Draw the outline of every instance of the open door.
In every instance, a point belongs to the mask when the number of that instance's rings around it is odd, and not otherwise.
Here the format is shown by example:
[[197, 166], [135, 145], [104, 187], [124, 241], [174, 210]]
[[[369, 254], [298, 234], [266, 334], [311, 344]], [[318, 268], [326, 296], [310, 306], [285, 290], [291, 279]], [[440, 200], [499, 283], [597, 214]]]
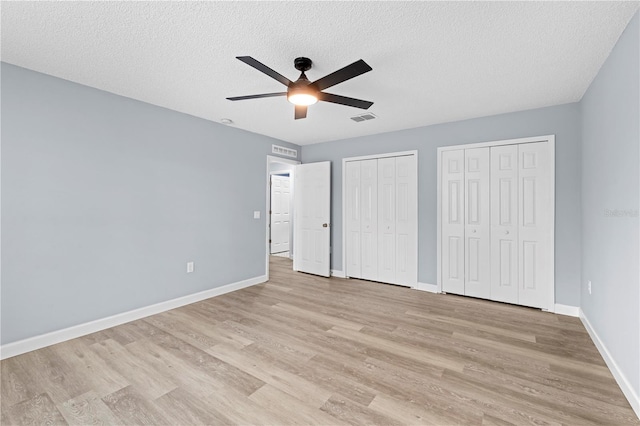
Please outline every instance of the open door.
[[294, 253], [293, 270], [329, 277], [330, 275], [330, 161], [314, 163], [302, 164], [295, 167], [294, 184], [296, 191], [294, 198], [294, 245], [296, 249]]

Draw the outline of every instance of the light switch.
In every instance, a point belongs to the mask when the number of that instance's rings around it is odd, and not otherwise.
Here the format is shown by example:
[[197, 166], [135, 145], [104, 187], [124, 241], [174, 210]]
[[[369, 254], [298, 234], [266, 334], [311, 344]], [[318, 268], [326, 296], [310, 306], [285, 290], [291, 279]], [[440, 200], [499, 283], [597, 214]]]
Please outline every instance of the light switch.
[[260, 211], [254, 211], [253, 214], [254, 219], [259, 219], [260, 217]]

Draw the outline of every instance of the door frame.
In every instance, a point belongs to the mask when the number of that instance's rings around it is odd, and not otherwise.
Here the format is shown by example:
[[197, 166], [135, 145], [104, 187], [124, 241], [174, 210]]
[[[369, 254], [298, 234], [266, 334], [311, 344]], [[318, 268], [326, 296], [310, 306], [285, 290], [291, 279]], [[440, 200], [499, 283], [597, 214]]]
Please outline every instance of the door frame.
[[[348, 278], [347, 272], [346, 249], [346, 218], [347, 214], [346, 209], [346, 162], [394, 157], [407, 156], [415, 156], [416, 160], [416, 192], [417, 190], [416, 208], [418, 211], [419, 197], [419, 164], [418, 150], [403, 151], [388, 153], [366, 155], [362, 156], [343, 158], [342, 161], [342, 216], [342, 265], [343, 271], [332, 270], [332, 275], [343, 278]], [[419, 254], [418, 250], [419, 240], [419, 221], [418, 212], [416, 212], [416, 248], [417, 262], [416, 267], [419, 273]]]
[[[268, 214], [271, 204], [271, 197], [270, 178], [271, 174], [270, 169], [270, 165], [274, 163], [282, 163], [295, 166], [301, 164], [301, 162], [297, 160], [293, 160], [275, 156], [267, 155], [266, 158], [266, 197], [265, 220], [265, 271], [266, 279], [269, 280], [269, 271], [270, 249], [269, 242], [270, 232], [269, 228], [270, 222], [270, 218]], [[291, 192], [295, 198], [295, 189], [293, 186], [293, 177], [295, 173], [295, 167], [293, 167], [290, 174], [291, 182]]]
[[555, 313], [555, 207], [555, 134], [542, 136], [485, 142], [455, 145], [438, 147], [437, 152], [437, 255], [437, 293], [442, 293], [442, 278], [441, 273], [442, 259], [441, 246], [442, 242], [441, 227], [441, 203], [442, 199], [441, 186], [441, 164], [442, 152], [453, 150], [487, 147], [509, 145], [516, 145], [528, 143], [547, 142], [549, 148], [551, 165], [550, 170], [551, 192], [550, 196], [551, 204], [549, 208], [553, 211], [551, 227], [551, 240], [553, 243], [550, 248], [550, 255], [553, 260], [552, 271], [552, 284], [547, 295], [549, 303], [547, 311]]

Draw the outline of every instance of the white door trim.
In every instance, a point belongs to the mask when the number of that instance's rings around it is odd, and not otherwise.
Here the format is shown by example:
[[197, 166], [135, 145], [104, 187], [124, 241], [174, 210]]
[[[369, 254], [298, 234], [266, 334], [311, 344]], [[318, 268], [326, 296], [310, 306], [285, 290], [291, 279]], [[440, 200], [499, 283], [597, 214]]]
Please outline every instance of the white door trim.
[[343, 158], [343, 166], [347, 162], [352, 161], [356, 161], [374, 159], [379, 159], [383, 158], [396, 157], [413, 155], [417, 155], [418, 151], [416, 150], [411, 150], [409, 151], [405, 151], [389, 153], [377, 154], [369, 155], [354, 157]]
[[[302, 164], [301, 162], [296, 160], [292, 160], [270, 155], [266, 155], [266, 205], [264, 217], [265, 231], [265, 274], [267, 282], [269, 278], [269, 258], [270, 254], [269, 239], [269, 221], [268, 212], [270, 208], [270, 199], [271, 195], [270, 184], [270, 165], [273, 163], [282, 163], [294, 165]], [[290, 172], [290, 177], [293, 182], [294, 168]], [[292, 192], [294, 189], [292, 186]]]
[[[555, 135], [543, 135], [545, 136], [532, 137], [495, 141], [467, 144], [447, 146], [437, 148], [437, 289], [438, 293], [442, 292], [441, 264], [442, 260], [441, 245], [442, 241], [441, 228], [442, 221], [441, 214], [441, 200], [442, 196], [441, 189], [441, 160], [442, 152], [451, 150], [475, 148], [539, 142], [547, 142], [549, 146], [551, 164], [550, 177], [551, 182], [550, 189], [550, 209], [554, 212], [551, 227], [551, 241], [554, 241], [550, 248], [551, 254], [551, 258], [555, 260]], [[548, 297], [548, 311], [555, 312], [555, 262], [554, 262], [552, 274], [553, 278], [552, 286], [550, 286]]]
[[529, 143], [542, 142], [550, 142], [554, 147], [555, 143], [555, 135], [546, 135], [542, 136], [504, 140], [493, 141], [456, 145], [437, 147], [438, 153], [444, 151], [462, 149], [467, 149], [484, 147], [499, 146], [505, 145]]
[[[346, 216], [346, 163], [351, 161], [355, 161], [405, 156], [416, 156], [416, 169], [419, 170], [418, 161], [418, 150], [411, 150], [409, 151], [405, 151], [389, 153], [376, 154], [354, 157], [348, 157], [342, 159], [342, 213], [342, 274], [347, 277], [346, 258], [346, 234], [345, 230]], [[418, 252], [419, 236], [419, 217], [416, 226], [416, 246], [415, 248], [417, 254]], [[419, 174], [417, 171], [416, 176], [417, 194], [419, 194]], [[416, 210], [419, 203], [419, 195], [417, 197]], [[418, 256], [417, 268], [420, 264]]]

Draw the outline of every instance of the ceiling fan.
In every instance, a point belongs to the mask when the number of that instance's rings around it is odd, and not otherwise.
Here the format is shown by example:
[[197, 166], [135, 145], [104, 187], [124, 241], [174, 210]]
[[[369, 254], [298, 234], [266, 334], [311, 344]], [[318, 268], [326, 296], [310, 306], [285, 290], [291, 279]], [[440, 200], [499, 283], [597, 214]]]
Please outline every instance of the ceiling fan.
[[237, 59], [251, 66], [287, 86], [287, 92], [280, 92], [226, 98], [233, 101], [281, 96], [287, 96], [288, 101], [295, 105], [295, 120], [306, 118], [308, 106], [320, 101], [331, 102], [363, 109], [367, 109], [374, 103], [367, 101], [323, 92], [323, 90], [370, 71], [373, 69], [361, 59], [313, 82], [309, 81], [305, 74], [312, 67], [312, 61], [305, 57], [299, 57], [294, 60], [294, 67], [302, 73], [296, 82], [290, 80], [262, 63], [249, 56], [238, 56]]

